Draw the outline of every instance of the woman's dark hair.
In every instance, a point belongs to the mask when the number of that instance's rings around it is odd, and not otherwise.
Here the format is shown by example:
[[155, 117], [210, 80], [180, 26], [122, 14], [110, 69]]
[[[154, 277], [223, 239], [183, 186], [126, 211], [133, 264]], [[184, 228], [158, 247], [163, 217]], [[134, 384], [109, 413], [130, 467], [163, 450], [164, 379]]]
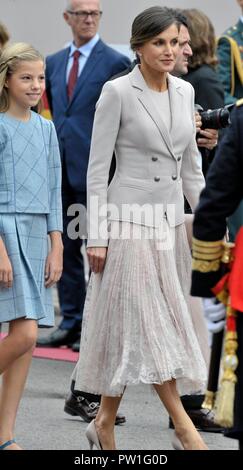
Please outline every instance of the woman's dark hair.
[[204, 13], [197, 9], [184, 9], [183, 12], [187, 19], [188, 25], [188, 30], [190, 35], [191, 41], [191, 47], [193, 52], [193, 56], [189, 59], [190, 68], [196, 68], [202, 64], [206, 64], [214, 67], [218, 62], [216, 55], [216, 40], [214, 28], [210, 20]]
[[178, 12], [173, 9], [165, 7], [156, 6], [147, 9], [140, 13], [134, 20], [132, 26], [132, 30], [130, 42], [131, 48], [134, 51], [159, 34], [169, 28], [173, 24], [177, 25], [178, 32], [181, 24], [177, 17]]

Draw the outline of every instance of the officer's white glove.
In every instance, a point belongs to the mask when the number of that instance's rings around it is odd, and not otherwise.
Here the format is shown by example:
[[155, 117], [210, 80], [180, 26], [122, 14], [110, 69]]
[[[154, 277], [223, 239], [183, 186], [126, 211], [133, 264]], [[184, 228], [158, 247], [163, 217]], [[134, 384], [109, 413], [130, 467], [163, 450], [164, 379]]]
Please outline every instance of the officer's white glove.
[[203, 301], [204, 314], [207, 322], [207, 325], [209, 332], [213, 333], [217, 333], [224, 329], [225, 323], [226, 314], [226, 310], [225, 306], [221, 303], [215, 303], [216, 298], [204, 298]]

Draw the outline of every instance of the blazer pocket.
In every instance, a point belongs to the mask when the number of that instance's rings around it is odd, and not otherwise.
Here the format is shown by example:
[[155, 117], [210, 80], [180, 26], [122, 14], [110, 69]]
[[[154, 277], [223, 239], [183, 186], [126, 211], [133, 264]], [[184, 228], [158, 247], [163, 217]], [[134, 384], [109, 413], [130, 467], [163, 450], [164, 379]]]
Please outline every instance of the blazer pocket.
[[151, 187], [149, 183], [148, 182], [138, 181], [134, 178], [130, 178], [125, 180], [120, 179], [119, 182], [119, 186], [122, 187], [126, 187], [140, 190], [147, 191], [151, 191]]
[[3, 204], [10, 202], [11, 198], [11, 192], [9, 191], [1, 191], [0, 189], [0, 203]]

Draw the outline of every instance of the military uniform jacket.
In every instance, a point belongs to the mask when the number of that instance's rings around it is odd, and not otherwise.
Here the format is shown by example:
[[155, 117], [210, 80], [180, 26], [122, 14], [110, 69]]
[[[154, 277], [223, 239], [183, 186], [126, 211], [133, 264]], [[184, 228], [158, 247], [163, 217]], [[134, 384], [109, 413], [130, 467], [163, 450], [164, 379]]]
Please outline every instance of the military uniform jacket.
[[225, 92], [225, 104], [230, 104], [236, 102], [238, 99], [243, 97], [243, 29], [243, 23], [240, 19], [236, 25], [229, 29], [219, 38], [217, 52], [219, 61], [218, 70], [220, 79], [224, 86]]
[[211, 289], [217, 282], [221, 276], [221, 271], [219, 262], [217, 270], [217, 256], [220, 256], [219, 245], [225, 234], [226, 230], [226, 220], [235, 210], [243, 198], [243, 101], [241, 99], [242, 104], [234, 109], [231, 116], [232, 124], [227, 130], [220, 144], [215, 157], [207, 175], [206, 186], [202, 192], [199, 204], [195, 213], [193, 232], [194, 239], [192, 284], [191, 293], [196, 296], [209, 297], [213, 296]]

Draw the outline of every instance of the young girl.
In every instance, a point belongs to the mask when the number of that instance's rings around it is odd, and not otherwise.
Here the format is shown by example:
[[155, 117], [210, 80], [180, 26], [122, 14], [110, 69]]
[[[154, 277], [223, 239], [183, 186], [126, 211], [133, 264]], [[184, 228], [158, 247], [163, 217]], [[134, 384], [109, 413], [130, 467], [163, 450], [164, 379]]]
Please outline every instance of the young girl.
[[[44, 61], [40, 53], [27, 44], [18, 43], [5, 48], [0, 57], [0, 323], [9, 322], [9, 333], [0, 343], [0, 371], [2, 378], [0, 401], [0, 449], [15, 450], [22, 449], [14, 440], [14, 430], [16, 415], [30, 365], [33, 350], [36, 342], [38, 326], [53, 326], [54, 320], [51, 286], [60, 279], [62, 268], [62, 246], [61, 235], [62, 227], [61, 204], [61, 177], [59, 151], [54, 125], [31, 110], [40, 100], [45, 88]], [[50, 248], [48, 254], [48, 233], [50, 237]]]

